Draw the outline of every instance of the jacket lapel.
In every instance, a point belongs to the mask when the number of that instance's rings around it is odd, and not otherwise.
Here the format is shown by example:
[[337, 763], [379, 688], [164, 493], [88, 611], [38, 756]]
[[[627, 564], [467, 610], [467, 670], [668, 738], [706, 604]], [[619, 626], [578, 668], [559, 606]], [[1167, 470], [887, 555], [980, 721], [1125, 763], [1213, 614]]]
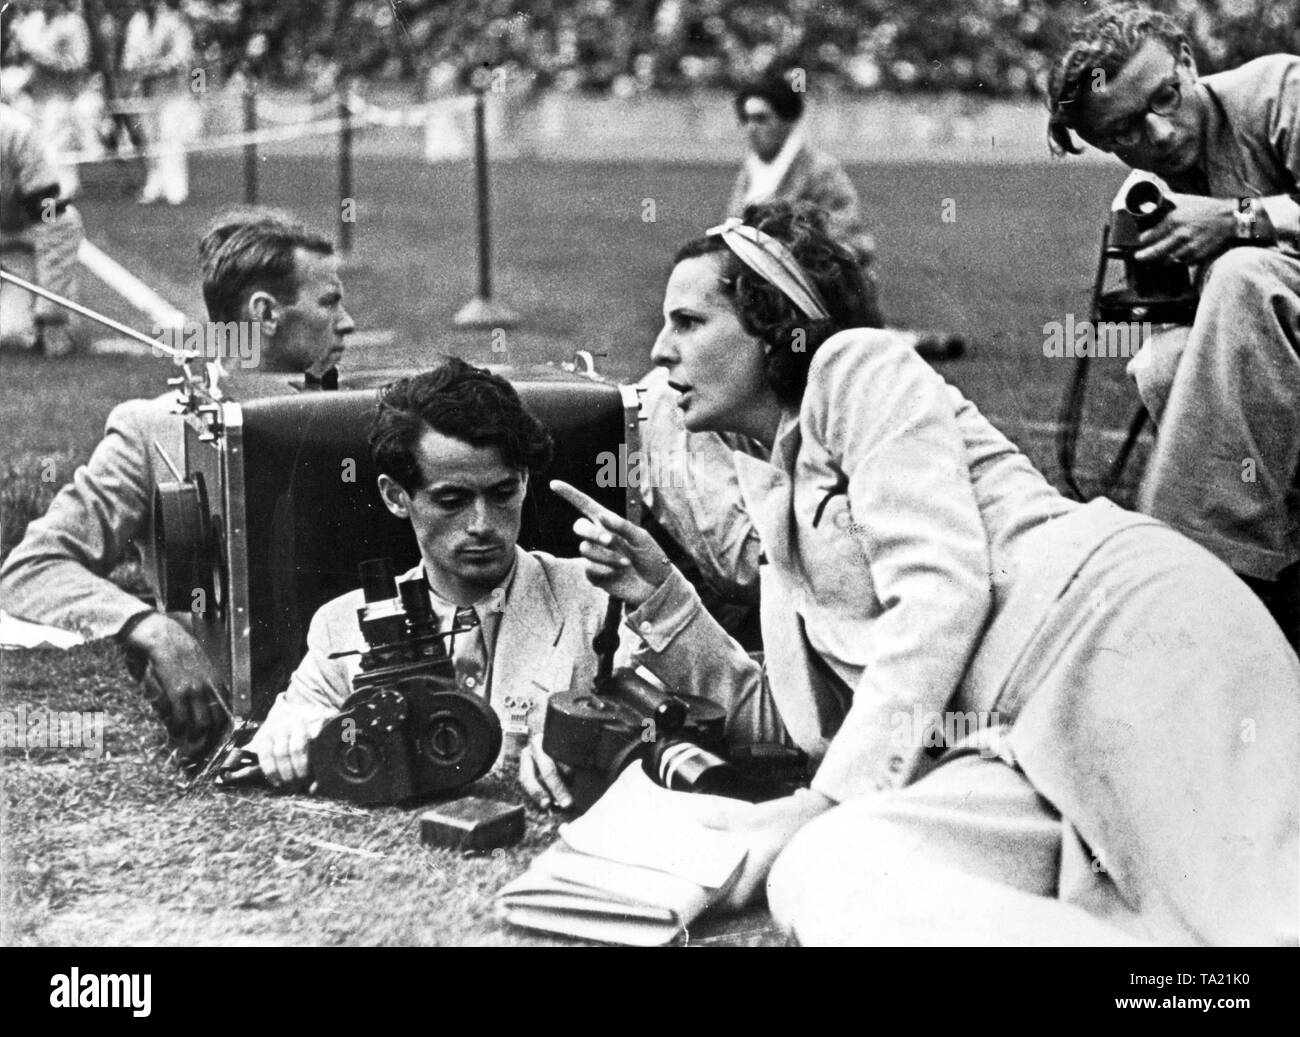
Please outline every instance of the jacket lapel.
[[793, 481], [791, 475], [801, 442], [797, 415], [787, 415], [778, 431], [770, 464], [739, 452], [733, 454], [739, 485], [750, 518], [759, 535], [766, 563], [760, 565], [760, 605], [768, 683], [785, 726], [797, 744], [817, 760], [824, 754], [826, 746], [842, 721], [846, 707], [836, 689], [829, 686], [822, 669], [811, 658], [800, 612], [806, 590], [795, 548], [793, 522]]
[[809, 167], [810, 161], [806, 145], [800, 147], [781, 180], [776, 193], [776, 197], [785, 198], [800, 197], [809, 179]]
[[748, 514], [758, 534], [767, 560], [786, 572], [793, 572], [793, 484], [792, 475], [801, 440], [797, 413], [787, 412], [779, 426], [770, 461], [764, 461], [741, 452], [732, 455], [741, 494]]
[[498, 712], [505, 696], [527, 695], [538, 701], [553, 690], [568, 691], [575, 659], [559, 645], [566, 619], [556, 599], [545, 569], [535, 557], [516, 547], [518, 568], [506, 599], [494, 650], [489, 695]]

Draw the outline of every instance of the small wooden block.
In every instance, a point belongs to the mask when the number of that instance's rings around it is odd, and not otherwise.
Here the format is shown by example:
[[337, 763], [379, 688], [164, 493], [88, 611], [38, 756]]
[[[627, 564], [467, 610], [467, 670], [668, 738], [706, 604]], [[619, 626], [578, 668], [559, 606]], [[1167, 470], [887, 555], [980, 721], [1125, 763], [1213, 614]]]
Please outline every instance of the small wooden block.
[[465, 797], [423, 812], [420, 816], [421, 841], [426, 845], [465, 851], [471, 850], [482, 851], [514, 845], [522, 838], [525, 830], [525, 812], [523, 804], [510, 804], [477, 797]]

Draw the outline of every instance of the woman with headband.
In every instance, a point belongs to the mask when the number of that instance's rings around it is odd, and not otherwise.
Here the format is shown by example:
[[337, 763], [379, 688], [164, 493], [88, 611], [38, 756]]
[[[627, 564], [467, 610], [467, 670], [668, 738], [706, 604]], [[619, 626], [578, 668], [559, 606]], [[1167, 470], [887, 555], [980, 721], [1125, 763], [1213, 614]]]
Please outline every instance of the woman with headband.
[[743, 834], [750, 853], [729, 901], [739, 907], [766, 892], [775, 915], [803, 943], [1296, 943], [1298, 796], [1300, 780], [1300, 664], [1259, 600], [1220, 561], [1167, 526], [1100, 500], [1085, 505], [1065, 499], [958, 391], [888, 332], [855, 327], [860, 288], [853, 257], [826, 235], [819, 213], [775, 205], [755, 207], [680, 250], [666, 290], [664, 327], [651, 353], [678, 391], [686, 428], [752, 435], [771, 449], [771, 463], [736, 455], [741, 490], [762, 544], [763, 670], [722, 633], [647, 535], [564, 484], [552, 485], [586, 515], [576, 523], [591, 582], [626, 600], [628, 622], [645, 644], [638, 660], [680, 692], [705, 695], [728, 706], [732, 742], [769, 739], [782, 728], [817, 766], [809, 789], [759, 805], [690, 800], [708, 824]]

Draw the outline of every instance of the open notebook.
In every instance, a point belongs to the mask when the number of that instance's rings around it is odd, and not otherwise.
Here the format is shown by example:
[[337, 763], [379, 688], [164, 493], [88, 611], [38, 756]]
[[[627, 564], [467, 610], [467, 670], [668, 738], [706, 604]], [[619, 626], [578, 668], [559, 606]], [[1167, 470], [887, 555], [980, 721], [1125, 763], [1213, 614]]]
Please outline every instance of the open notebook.
[[679, 938], [697, 917], [726, 893], [739, 874], [746, 852], [742, 839], [732, 834], [708, 828], [696, 821], [692, 806], [715, 800], [732, 812], [751, 808], [734, 800], [668, 791], [653, 784], [639, 766], [629, 766], [586, 815], [560, 828], [560, 839], [535, 860], [527, 872], [501, 889], [496, 898], [497, 915], [512, 924], [600, 942], [645, 946], [665, 945]]

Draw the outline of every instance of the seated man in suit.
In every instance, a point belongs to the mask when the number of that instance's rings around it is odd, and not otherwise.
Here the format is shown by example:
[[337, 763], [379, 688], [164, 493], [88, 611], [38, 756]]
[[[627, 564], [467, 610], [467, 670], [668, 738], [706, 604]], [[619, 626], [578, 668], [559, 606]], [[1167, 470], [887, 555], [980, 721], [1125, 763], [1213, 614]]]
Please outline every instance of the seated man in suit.
[[[187, 756], [198, 756], [226, 727], [226, 715], [216, 703], [216, 674], [198, 643], [181, 624], [108, 579], [120, 563], [143, 556], [145, 576], [152, 582], [153, 496], [156, 483], [172, 479], [160, 450], [179, 466], [183, 457], [183, 418], [173, 412], [174, 392], [156, 398], [126, 401], [110, 412], [104, 436], [89, 460], [55, 496], [44, 516], [30, 523], [24, 538], [0, 566], [0, 598], [6, 611], [20, 618], [81, 631], [93, 638], [116, 637], [127, 646], [145, 677], [146, 694]], [[240, 357], [222, 388], [236, 400], [336, 386], [337, 362], [355, 325], [343, 305], [337, 258], [329, 241], [283, 216], [263, 211], [234, 214], [221, 219], [199, 244], [203, 291], [210, 321], [225, 331], [235, 328], [258, 348]]]
[[[555, 765], [540, 748], [547, 696], [593, 683], [597, 660], [591, 644], [603, 621], [609, 598], [586, 580], [583, 561], [522, 550], [517, 544], [528, 480], [550, 462], [553, 442], [544, 426], [524, 408], [515, 389], [504, 378], [451, 357], [431, 371], [392, 383], [383, 390], [369, 437], [381, 498], [390, 512], [411, 522], [441, 631], [472, 626], [478, 629], [454, 637], [452, 657], [461, 690], [485, 697], [498, 713], [505, 733], [502, 761], [511, 767], [517, 755], [520, 782], [539, 805], [569, 807], [572, 799]], [[247, 749], [256, 754], [263, 772], [274, 785], [308, 778], [308, 745], [350, 695], [360, 656], [332, 656], [366, 648], [356, 618], [363, 592], [355, 590], [324, 604], [313, 618], [307, 638], [308, 652]]]

